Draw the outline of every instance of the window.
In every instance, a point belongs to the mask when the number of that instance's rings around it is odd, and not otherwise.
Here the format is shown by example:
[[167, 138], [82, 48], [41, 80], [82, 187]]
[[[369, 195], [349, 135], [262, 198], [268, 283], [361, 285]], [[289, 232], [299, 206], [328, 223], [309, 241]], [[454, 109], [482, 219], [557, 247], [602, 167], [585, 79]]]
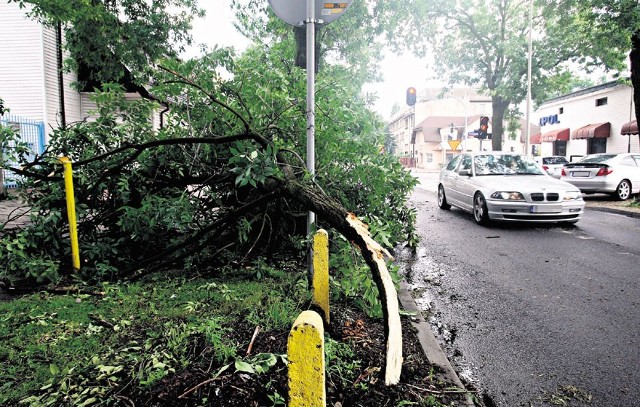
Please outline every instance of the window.
[[426, 153], [425, 156], [426, 163], [433, 163], [433, 153]]
[[[457, 166], [457, 165], [460, 160], [460, 157], [461, 156], [457, 155], [451, 159], [446, 167], [448, 171], [454, 171]], [[451, 155], [448, 152], [447, 156]], [[449, 159], [449, 157], [446, 158]]]
[[606, 148], [607, 140], [606, 138], [590, 138], [592, 139], [588, 139], [587, 150], [587, 154], [595, 154], [604, 153], [606, 152]]
[[414, 127], [414, 122], [415, 118], [413, 114], [412, 115], [405, 117], [404, 123], [405, 125], [405, 129]]
[[471, 170], [472, 163], [471, 156], [467, 155], [465, 155], [464, 157], [463, 155], [461, 170]]
[[553, 155], [560, 156], [566, 156], [567, 145], [567, 141], [562, 140], [558, 140], [553, 143]]
[[606, 97], [602, 98], [596, 99], [596, 107], [601, 106], [607, 105], [608, 103], [608, 99], [609, 98]]

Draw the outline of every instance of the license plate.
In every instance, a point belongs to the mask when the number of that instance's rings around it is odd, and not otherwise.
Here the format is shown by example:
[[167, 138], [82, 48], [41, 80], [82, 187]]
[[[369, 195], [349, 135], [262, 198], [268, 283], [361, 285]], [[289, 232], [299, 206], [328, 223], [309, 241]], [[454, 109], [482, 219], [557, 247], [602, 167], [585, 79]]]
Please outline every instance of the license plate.
[[560, 205], [531, 205], [529, 209], [530, 213], [561, 213], [562, 211], [562, 206]]
[[575, 171], [571, 173], [573, 177], [588, 177], [590, 176], [590, 172], [588, 171]]

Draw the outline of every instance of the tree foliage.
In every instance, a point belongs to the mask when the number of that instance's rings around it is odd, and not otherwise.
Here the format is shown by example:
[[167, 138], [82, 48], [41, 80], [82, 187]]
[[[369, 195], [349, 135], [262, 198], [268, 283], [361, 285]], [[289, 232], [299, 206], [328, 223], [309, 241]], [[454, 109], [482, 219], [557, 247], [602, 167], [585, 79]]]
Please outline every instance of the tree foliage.
[[[70, 275], [69, 252], [66, 235], [64, 192], [57, 157], [67, 155], [74, 161], [83, 279], [130, 278], [167, 266], [183, 267], [187, 271], [207, 271], [231, 262], [241, 262], [258, 255], [288, 252], [304, 242], [306, 206], [283, 191], [281, 183], [297, 180], [309, 188], [318, 188], [317, 200], [338, 203], [367, 220], [375, 237], [391, 248], [399, 241], [412, 240], [414, 212], [406, 207], [406, 196], [416, 182], [391, 156], [378, 153], [384, 141], [383, 125], [359, 96], [359, 88], [349, 80], [348, 72], [338, 66], [326, 67], [327, 74], [318, 78], [317, 110], [317, 179], [309, 179], [302, 154], [306, 124], [304, 107], [305, 73], [283, 58], [278, 47], [257, 46], [236, 59], [230, 51], [222, 48], [201, 59], [182, 62], [167, 59], [152, 91], [155, 97], [172, 102], [170, 111], [163, 112], [165, 127], [154, 131], [149, 118], [158, 105], [148, 100], [127, 102], [119, 85], [108, 85], [95, 95], [98, 119], [56, 130], [44, 155], [14, 171], [30, 178], [28, 198], [36, 213], [28, 229], [4, 237], [0, 250], [25, 237], [31, 244], [24, 250], [34, 262], [32, 277], [47, 281]], [[16, 259], [3, 273], [4, 278], [23, 278]], [[222, 68], [232, 73], [232, 79], [223, 79], [218, 72]], [[36, 266], [44, 262], [48, 266], [37, 274]], [[58, 261], [61, 268], [50, 267]]]
[[[494, 0], [490, 1], [464, 0], [453, 2], [434, 0], [424, 2], [405, 0], [404, 5], [412, 11], [404, 16], [406, 25], [415, 29], [406, 37], [405, 44], [421, 53], [432, 52], [436, 61], [435, 68], [440, 77], [454, 84], [462, 83], [482, 89], [492, 97], [493, 150], [501, 150], [503, 136], [503, 122], [509, 106], [516, 106], [525, 99], [527, 91], [528, 42], [529, 24], [529, 2], [520, 0]], [[532, 78], [532, 98], [539, 102], [558, 92], [570, 91], [578, 82], [574, 78], [575, 65], [587, 70], [600, 65], [608, 58], [612, 60], [615, 48], [610, 50], [612, 56], [589, 51], [594, 47], [587, 39], [594, 34], [594, 29], [585, 18], [579, 2], [551, 2], [534, 0], [532, 20], [533, 29]], [[404, 45], [398, 38], [396, 42], [399, 47]]]
[[634, 92], [635, 116], [640, 122], [640, 7], [636, 0], [595, 0], [581, 1], [567, 0], [561, 3], [563, 7], [568, 7], [584, 21], [584, 26], [589, 29], [581, 33], [582, 37], [576, 38], [576, 43], [582, 42], [588, 45], [581, 47], [582, 55], [581, 62], [589, 66], [603, 66], [609, 70], [626, 73], [630, 68], [630, 77]]
[[190, 30], [192, 19], [204, 14], [197, 6], [197, 0], [156, 0], [150, 1], [120, 0], [64, 1], [56, 0], [10, 0], [29, 10], [30, 16], [46, 24], [53, 25], [59, 24], [64, 28], [67, 48], [71, 57], [67, 62], [70, 68], [83, 74], [86, 83], [81, 85], [128, 80], [142, 85], [148, 81], [150, 68], [161, 58], [168, 56], [175, 56], [191, 42]]

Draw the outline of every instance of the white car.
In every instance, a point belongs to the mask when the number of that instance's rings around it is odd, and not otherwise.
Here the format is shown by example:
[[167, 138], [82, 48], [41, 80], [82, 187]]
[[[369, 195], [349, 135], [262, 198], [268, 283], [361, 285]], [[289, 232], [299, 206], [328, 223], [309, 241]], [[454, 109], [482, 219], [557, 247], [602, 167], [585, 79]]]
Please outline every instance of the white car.
[[568, 164], [563, 168], [561, 179], [574, 185], [585, 193], [607, 193], [619, 200], [625, 200], [634, 194], [640, 193], [640, 154], [626, 153], [605, 153], [588, 155], [577, 162]]
[[536, 157], [535, 159], [542, 167], [547, 173], [555, 178], [560, 179], [563, 166], [569, 163], [566, 157], [562, 156], [545, 156], [543, 157]]
[[530, 222], [556, 222], [575, 223], [580, 220], [584, 212], [585, 203], [578, 188], [566, 182], [547, 176], [534, 160], [521, 154], [494, 152], [463, 153], [453, 158], [440, 174], [438, 188], [438, 206], [446, 210], [453, 206], [472, 213], [477, 224], [488, 225], [492, 220]]

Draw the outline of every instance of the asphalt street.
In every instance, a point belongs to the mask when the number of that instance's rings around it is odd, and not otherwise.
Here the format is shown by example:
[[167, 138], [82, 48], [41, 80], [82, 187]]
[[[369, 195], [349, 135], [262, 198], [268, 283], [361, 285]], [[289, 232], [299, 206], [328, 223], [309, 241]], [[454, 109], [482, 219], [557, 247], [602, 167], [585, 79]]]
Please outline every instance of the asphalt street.
[[637, 310], [640, 300], [640, 219], [589, 209], [577, 226], [517, 225], [498, 225], [487, 228], [476, 225], [471, 215], [459, 210], [442, 211], [436, 205], [435, 186], [425, 183], [427, 187], [418, 187], [412, 199], [418, 211], [418, 227], [422, 241], [416, 257], [404, 252], [400, 257], [405, 275], [417, 304], [421, 307], [459, 375], [482, 395], [485, 405], [512, 406], [573, 405], [582, 406], [640, 406], [640, 351], [640, 315]]

